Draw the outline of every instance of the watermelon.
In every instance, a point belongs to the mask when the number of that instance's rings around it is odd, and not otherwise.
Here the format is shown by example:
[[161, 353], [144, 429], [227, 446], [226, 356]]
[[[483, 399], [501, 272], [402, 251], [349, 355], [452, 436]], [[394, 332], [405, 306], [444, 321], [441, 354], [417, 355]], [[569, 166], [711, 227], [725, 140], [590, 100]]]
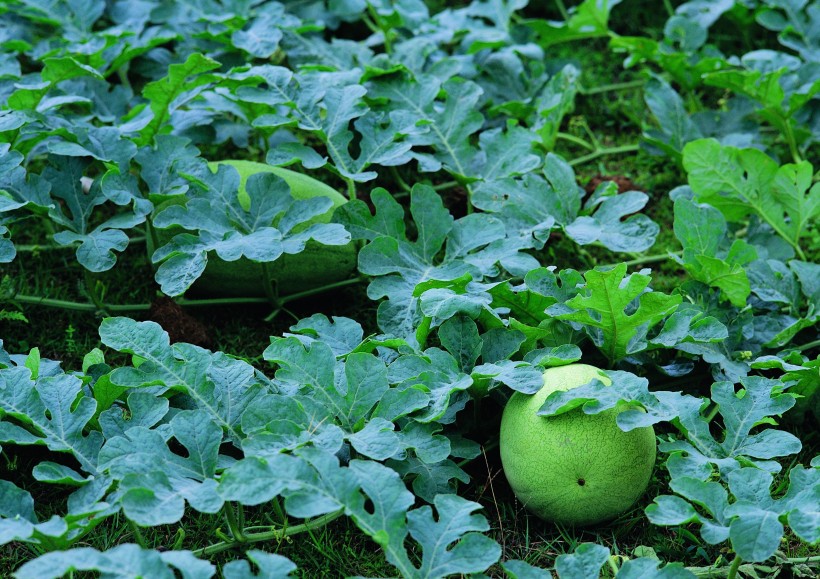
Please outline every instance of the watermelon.
[[527, 509], [541, 518], [556, 523], [574, 526], [596, 525], [614, 518], [630, 509], [645, 492], [653, 471], [656, 455], [656, 438], [651, 425], [624, 432], [616, 425], [617, 409], [610, 409], [598, 414], [585, 414], [580, 407], [563, 414], [547, 417], [536, 414], [549, 394], [582, 386], [596, 378], [606, 385], [611, 383], [608, 377], [595, 367], [583, 364], [572, 364], [548, 369], [544, 373], [544, 386], [535, 394], [514, 393], [504, 408], [500, 430], [500, 452], [504, 473], [514, 493]]
[[[357, 250], [354, 243], [341, 246], [331, 246], [309, 241], [303, 251], [297, 254], [284, 254], [275, 261], [268, 264], [270, 275], [275, 282], [279, 295], [287, 295], [319, 287], [347, 278], [355, 270], [357, 261]], [[191, 288], [190, 293], [203, 296], [224, 297], [253, 297], [266, 296], [262, 264], [243, 258], [228, 263], [214, 254], [210, 254], [205, 271]], [[232, 166], [239, 172], [240, 182], [238, 196], [241, 206], [247, 210], [250, 206], [250, 200], [245, 185], [249, 176], [261, 172], [270, 172], [279, 176], [287, 182], [295, 199], [307, 199], [318, 196], [328, 197], [333, 203], [332, 207], [325, 213], [315, 217], [300, 227], [306, 227], [313, 223], [326, 223], [330, 221], [335, 209], [347, 202], [347, 198], [329, 186], [308, 176], [290, 170], [245, 160], [227, 160], [209, 163], [209, 167], [215, 172], [220, 164]], [[185, 230], [178, 226], [165, 229], [150, 228], [147, 245], [149, 257], [157, 247], [164, 245], [172, 238]], [[168, 206], [186, 202], [185, 198], [180, 197], [160, 203], [154, 210], [154, 216]]]

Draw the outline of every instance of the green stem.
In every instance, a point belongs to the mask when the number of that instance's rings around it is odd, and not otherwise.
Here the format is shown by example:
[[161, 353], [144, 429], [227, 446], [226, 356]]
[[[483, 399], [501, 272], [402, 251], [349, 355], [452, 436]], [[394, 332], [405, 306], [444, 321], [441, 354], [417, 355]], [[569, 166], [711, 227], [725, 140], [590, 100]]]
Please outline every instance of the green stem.
[[808, 563], [820, 563], [820, 556], [806, 556], [808, 557], [787, 558], [786, 561], [791, 564]]
[[816, 340], [802, 345], [795, 348], [799, 351], [804, 351], [812, 349], [816, 347], [820, 347], [820, 340]]
[[262, 262], [261, 265], [264, 288], [266, 297], [271, 305], [275, 308], [280, 304], [276, 287], [276, 283], [271, 273], [270, 264], [267, 262]]
[[290, 302], [326, 292], [332, 290], [341, 288], [357, 284], [366, 280], [367, 278], [363, 276], [360, 276], [325, 285], [320, 287], [311, 289], [281, 297], [278, 300], [279, 305], [283, 305]]
[[474, 458], [466, 458], [461, 460], [457, 464], [460, 468], [463, 467], [471, 462], [476, 458], [489, 451], [493, 450], [499, 446], [499, 438], [495, 438], [482, 446], [482, 452]]
[[727, 579], [736, 579], [738, 570], [741, 563], [741, 559], [739, 555], [735, 555], [735, 557], [730, 566], [729, 571], [727, 575]]
[[710, 567], [705, 569], [701, 568], [686, 568], [696, 577], [702, 577], [710, 579], [715, 579], [719, 577], [725, 577], [728, 571], [729, 567]]
[[[75, 311], [95, 312], [100, 310], [110, 312], [133, 312], [150, 310], [151, 304], [121, 304], [91, 303], [47, 298], [33, 295], [17, 294], [8, 300], [17, 303], [57, 308]], [[269, 297], [250, 297], [246, 298], [227, 298], [199, 299], [193, 300], [182, 298], [175, 300], [179, 305], [185, 307], [214, 307], [230, 305], [242, 305], [265, 304], [270, 302]], [[356, 277], [278, 298], [279, 305], [335, 289], [352, 285], [365, 281], [366, 277]]]
[[449, 189], [461, 185], [457, 181], [453, 180], [433, 185], [432, 187], [435, 191], [439, 191]]
[[[159, 241], [158, 235], [150, 220], [146, 224], [146, 239], [151, 241], [150, 246], [152, 254], [161, 245]], [[148, 255], [149, 262], [151, 259], [152, 255]]]
[[272, 310], [270, 314], [262, 320], [266, 323], [270, 323], [281, 313], [282, 309], [280, 308], [274, 308], [276, 309]]
[[[93, 303], [86, 303], [55, 299], [46, 298], [39, 296], [24, 295], [18, 294], [9, 300], [24, 304], [37, 305], [75, 311], [86, 311], [95, 312], [101, 309]], [[134, 304], [121, 306], [105, 304], [104, 310], [111, 312], [120, 311], [124, 312], [133, 311], [146, 311], [150, 308], [150, 304]]]
[[644, 87], [645, 81], [641, 80], [636, 80], [634, 81], [628, 81], [617, 83], [613, 83], [599, 86], [588, 89], [583, 88], [579, 90], [580, 94], [587, 96], [622, 90], [627, 90]]
[[410, 192], [411, 188], [410, 186], [403, 178], [396, 167], [390, 167], [390, 172], [396, 182], [403, 191]]
[[388, 55], [392, 53], [392, 43], [389, 36], [390, 28], [383, 25], [383, 22], [376, 11], [370, 3], [367, 5], [368, 12], [374, 23], [382, 34], [383, 38], [385, 51]]
[[562, 0], [555, 0], [554, 2], [563, 19], [566, 21], [569, 20], [569, 14]]
[[619, 570], [614, 556], [610, 556], [607, 560], [608, 564], [609, 567], [612, 572], [614, 577], [618, 574]]
[[[128, 72], [130, 68], [130, 62], [126, 62], [123, 66], [119, 67], [117, 71], [117, 75], [122, 86], [128, 88], [126, 89], [132, 90], [131, 82], [128, 76]], [[107, 71], [106, 76], [111, 72]]]
[[787, 237], [785, 233], [778, 230], [774, 225], [771, 220], [767, 219], [765, 220], [791, 245], [795, 250], [798, 256], [801, 261], [806, 261], [807, 257], [802, 249], [799, 245], [798, 240], [793, 240]]
[[[51, 251], [65, 249], [75, 249], [75, 246], [69, 245], [47, 244], [20, 244], [14, 246], [18, 253], [29, 253], [43, 251]], [[138, 243], [143, 242], [147, 239], [145, 236], [137, 236], [130, 238], [129, 243]]]
[[376, 23], [372, 19], [369, 14], [363, 12], [362, 16], [362, 20], [370, 31], [375, 34], [379, 32], [380, 30]]
[[247, 298], [225, 298], [203, 299], [191, 300], [183, 298], [180, 298], [175, 301], [181, 306], [186, 307], [207, 307], [229, 305], [240, 305], [244, 304], [248, 305], [253, 304], [263, 304], [268, 302], [267, 298], [257, 297], [249, 297]]
[[355, 181], [349, 178], [344, 178], [347, 183], [348, 197], [351, 201], [352, 200], [357, 198], [356, 186]]
[[270, 504], [273, 508], [274, 514], [277, 518], [280, 524], [287, 528], [287, 517], [279, 501], [278, 497], [274, 497]]
[[[9, 299], [18, 303], [51, 307], [75, 311], [82, 311], [95, 312], [101, 309], [110, 312], [125, 312], [148, 311], [152, 304], [102, 304], [102, 308], [92, 303], [87, 303], [47, 298], [29, 295], [18, 294]], [[189, 300], [182, 298], [175, 301], [183, 307], [209, 307], [231, 305], [268, 304], [268, 298], [230, 298]]]
[[129, 526], [130, 526], [134, 535], [135, 541], [138, 545], [144, 549], [149, 549], [148, 544], [138, 525], [134, 522], [128, 519]]
[[720, 409], [719, 404], [713, 403], [709, 410], [704, 418], [708, 424], [713, 420], [718, 413]]
[[184, 529], [180, 527], [177, 531], [175, 535], [175, 539], [172, 545], [171, 550], [175, 551], [177, 550], [181, 550], [184, 541], [186, 537], [186, 533]]
[[587, 135], [590, 142], [594, 145], [595, 149], [601, 148], [599, 141], [595, 134], [590, 127], [585, 118], [580, 119], [579, 125], [584, 131]]
[[795, 163], [800, 163], [802, 160], [792, 126], [788, 118], [783, 120], [784, 130], [784, 134], [790, 150], [791, 155]]
[[98, 311], [99, 310], [105, 311], [106, 307], [97, 291], [96, 280], [92, 272], [84, 268], [84, 279], [87, 291], [92, 302]]
[[680, 422], [678, 418], [673, 418], [670, 422], [681, 435], [685, 439], [687, 439], [689, 435], [688, 431], [685, 428]]
[[581, 157], [577, 157], [568, 163], [572, 166], [579, 165], [593, 160], [603, 156], [635, 152], [639, 150], [639, 145], [635, 144], [636, 145], [626, 145], [608, 148], [601, 148], [587, 155]]
[[[223, 510], [227, 524], [232, 536], [237, 543], [246, 543], [246, 536], [237, 518], [232, 505], [227, 502]], [[239, 506], [240, 510], [242, 508], [240, 504]]]
[[[115, 304], [78, 302], [66, 300], [54, 299], [31, 295], [17, 294], [8, 300], [16, 303], [44, 306], [76, 311], [94, 312], [98, 311], [117, 312], [133, 312], [150, 310], [151, 304]], [[179, 305], [185, 307], [214, 307], [230, 305], [246, 305], [271, 303], [268, 297], [250, 297], [246, 298], [220, 298], [191, 300], [183, 298], [175, 300]], [[348, 279], [278, 298], [276, 303], [280, 305], [328, 291], [357, 284], [368, 279], [362, 276]]]
[[591, 151], [595, 150], [594, 146], [584, 139], [575, 136], [567, 133], [558, 132], [556, 136], [557, 138], [574, 143], [587, 149]]
[[300, 321], [300, 317], [290, 310], [286, 308], [282, 307], [281, 310], [283, 312], [290, 316], [293, 320], [293, 321], [298, 323]]
[[639, 265], [643, 265], [662, 262], [669, 260], [673, 255], [682, 255], [682, 250], [677, 252], [670, 252], [666, 254], [659, 254], [646, 256], [623, 262], [629, 267]]
[[669, 17], [673, 16], [675, 12], [674, 13], [674, 9], [671, 4], [670, 0], [663, 0], [664, 5]]
[[273, 529], [269, 531], [256, 533], [244, 533], [244, 542], [234, 541], [224, 541], [193, 551], [193, 554], [198, 557], [207, 556], [226, 551], [245, 544], [276, 540], [280, 540], [289, 536], [323, 527], [344, 514], [343, 509], [317, 518], [299, 525], [292, 526], [282, 529]]

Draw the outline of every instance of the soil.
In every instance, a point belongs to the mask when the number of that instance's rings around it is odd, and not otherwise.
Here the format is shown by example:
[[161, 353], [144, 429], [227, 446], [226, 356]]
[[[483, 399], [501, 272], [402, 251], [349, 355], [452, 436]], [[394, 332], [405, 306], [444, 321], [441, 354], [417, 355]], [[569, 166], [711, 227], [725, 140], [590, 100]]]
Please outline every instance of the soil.
[[630, 178], [620, 175], [602, 175], [598, 174], [590, 178], [590, 179], [585, 186], [585, 191], [589, 194], [593, 193], [600, 184], [609, 181], [615, 182], [618, 187], [618, 192], [623, 193], [629, 191], [644, 191], [646, 190], [636, 184]]
[[208, 348], [213, 347], [213, 341], [205, 324], [185, 311], [181, 306], [168, 297], [164, 296], [158, 298], [151, 304], [148, 319], [158, 323], [169, 335], [171, 343], [185, 342]]

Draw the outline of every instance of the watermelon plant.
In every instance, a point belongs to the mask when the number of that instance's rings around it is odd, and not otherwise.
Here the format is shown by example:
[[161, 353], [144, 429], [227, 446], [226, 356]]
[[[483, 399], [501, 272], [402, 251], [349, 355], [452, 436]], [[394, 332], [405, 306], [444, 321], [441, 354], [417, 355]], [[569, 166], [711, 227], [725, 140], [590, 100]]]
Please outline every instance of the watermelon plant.
[[520, 0], [278, 0], [183, 2], [168, 0], [8, 0], [0, 7], [0, 567], [8, 577], [374, 577], [645, 578], [816, 576], [820, 570], [820, 392], [820, 229], [817, 8], [814, 2], [590, 0], [539, 4]]

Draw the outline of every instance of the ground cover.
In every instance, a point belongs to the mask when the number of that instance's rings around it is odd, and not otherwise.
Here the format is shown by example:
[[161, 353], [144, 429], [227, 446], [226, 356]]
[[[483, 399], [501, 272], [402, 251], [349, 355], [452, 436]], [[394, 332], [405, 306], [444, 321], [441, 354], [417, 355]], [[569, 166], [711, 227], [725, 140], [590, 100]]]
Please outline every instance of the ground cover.
[[[102, 576], [107, 577], [463, 576], [562, 577], [814, 576], [820, 564], [820, 459], [818, 455], [820, 268], [818, 261], [820, 90], [815, 2], [703, 2], [584, 1], [580, 3], [368, 1], [140, 2], [10, 0], [0, 8], [0, 316], [0, 568], [16, 577]], [[655, 428], [659, 455], [647, 491], [634, 507], [614, 520], [586, 527], [557, 525], [530, 515], [505, 480], [498, 448], [500, 415], [514, 391], [529, 396], [541, 388], [544, 369], [577, 362], [605, 369], [611, 386], [598, 381], [549, 396], [538, 413], [545, 417], [618, 411], [619, 429]], [[293, 200], [288, 182], [271, 173], [241, 177], [249, 197], [239, 201], [240, 176], [224, 159], [256, 161], [311, 176], [345, 195], [337, 209], [326, 196]], [[357, 270], [342, 280], [318, 261], [303, 288], [278, 277], [283, 259], [306, 260], [348, 247], [357, 251]], [[229, 264], [259, 262], [253, 296], [195, 283], [218, 257], [228, 270], [225, 288], [238, 286]]]

